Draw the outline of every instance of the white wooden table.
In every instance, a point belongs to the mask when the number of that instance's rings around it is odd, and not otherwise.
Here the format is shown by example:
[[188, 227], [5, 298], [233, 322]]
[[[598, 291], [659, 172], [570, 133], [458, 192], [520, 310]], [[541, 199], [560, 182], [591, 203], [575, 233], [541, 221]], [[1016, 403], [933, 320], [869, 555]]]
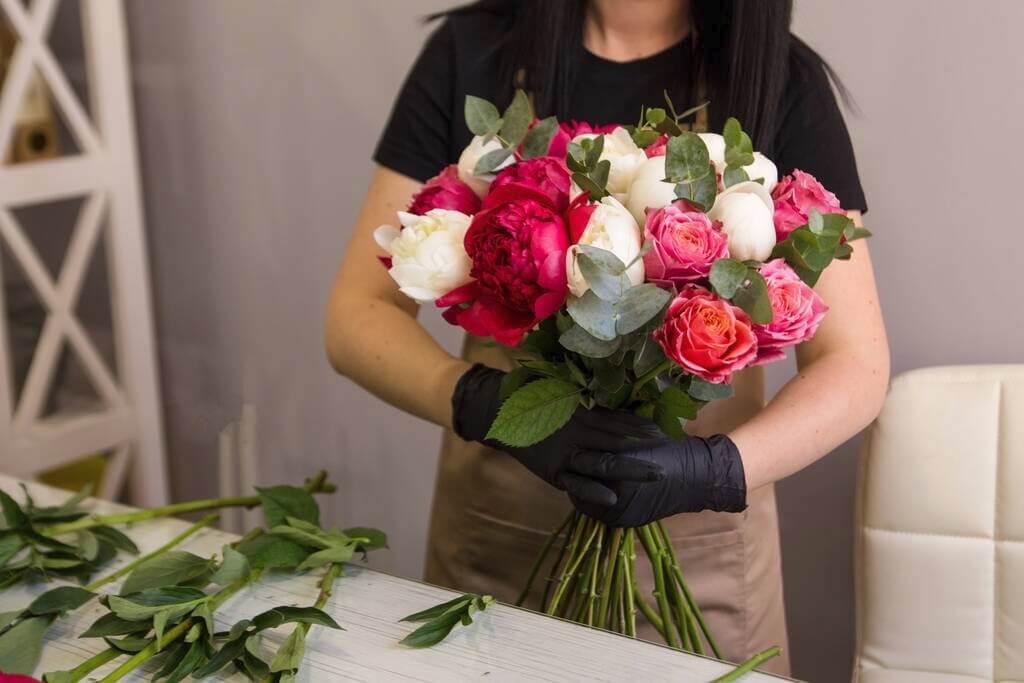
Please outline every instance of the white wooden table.
[[[306, 641], [306, 654], [297, 680], [316, 683], [328, 681], [445, 681], [468, 680], [505, 681], [641, 681], [708, 682], [733, 668], [725, 663], [574, 624], [504, 604], [495, 605], [468, 627], [459, 627], [442, 643], [430, 649], [413, 650], [397, 643], [416, 626], [398, 621], [403, 617], [456, 596], [452, 591], [352, 565], [338, 582], [326, 610], [346, 631], [313, 627]], [[220, 629], [276, 605], [311, 605], [317, 596], [317, 575], [269, 577], [232, 598], [215, 615]], [[77, 639], [78, 635], [105, 611], [93, 602], [53, 624], [36, 674], [71, 668], [103, 648], [103, 639]], [[140, 523], [128, 531], [144, 553], [157, 548], [189, 526], [176, 518]], [[222, 546], [238, 537], [207, 527], [178, 547], [203, 556], [219, 553]], [[0, 593], [0, 611], [17, 609], [56, 584], [41, 584], [15, 588]], [[38, 504], [55, 504], [70, 494], [39, 484], [27, 485]], [[23, 497], [17, 480], [0, 474], [0, 487], [20, 502]], [[102, 513], [129, 510], [126, 506], [97, 500], [86, 505]], [[268, 632], [265, 644], [268, 653], [275, 649], [287, 630]], [[742, 680], [749, 683], [785, 680], [771, 675], [753, 672]], [[124, 680], [148, 680], [156, 667], [152, 667]], [[129, 560], [123, 555], [102, 572], [107, 573]], [[217, 680], [245, 680], [239, 675], [227, 675]], [[116, 665], [110, 664], [95, 673], [102, 676]], [[116, 591], [117, 583], [100, 590]]]

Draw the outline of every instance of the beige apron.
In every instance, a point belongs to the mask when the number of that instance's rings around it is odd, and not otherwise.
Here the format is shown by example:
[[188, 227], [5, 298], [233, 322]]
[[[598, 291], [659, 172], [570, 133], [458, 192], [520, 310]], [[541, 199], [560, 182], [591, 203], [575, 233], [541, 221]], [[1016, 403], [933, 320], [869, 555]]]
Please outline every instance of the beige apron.
[[[430, 523], [424, 578], [429, 582], [458, 590], [490, 594], [505, 602], [515, 602], [547, 537], [566, 518], [571, 506], [566, 494], [548, 485], [509, 456], [474, 442], [465, 442], [449, 430], [444, 435]], [[676, 515], [664, 521], [690, 587], [726, 660], [739, 662], [776, 644], [783, 648], [783, 655], [769, 661], [763, 669], [784, 675], [789, 674], [777, 512], [772, 484], [748, 493], [748, 509], [741, 513], [706, 512]], [[761, 410], [764, 399], [764, 374], [760, 367], [738, 373], [733, 380], [734, 397], [708, 405], [688, 427], [689, 433], [700, 436], [729, 432]], [[510, 351], [487, 340], [467, 336], [463, 356], [467, 360], [507, 371], [514, 365]], [[654, 579], [643, 552], [637, 551], [638, 577], [649, 595]], [[640, 637], [660, 642], [660, 635], [640, 617]], [[706, 130], [706, 108], [698, 113], [693, 130]], [[539, 610], [540, 592], [536, 588], [526, 606]], [[554, 553], [538, 576], [549, 576]]]

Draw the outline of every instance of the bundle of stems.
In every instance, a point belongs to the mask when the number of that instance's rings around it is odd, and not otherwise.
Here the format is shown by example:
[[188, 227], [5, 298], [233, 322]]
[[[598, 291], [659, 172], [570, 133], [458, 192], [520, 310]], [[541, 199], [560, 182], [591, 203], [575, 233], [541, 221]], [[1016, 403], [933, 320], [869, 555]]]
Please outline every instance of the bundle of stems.
[[[556, 545], [560, 548], [543, 590], [541, 605], [546, 614], [568, 619], [585, 625], [637, 637], [637, 611], [652, 624], [668, 645], [674, 648], [721, 658], [719, 649], [687, 585], [673, 547], [660, 521], [636, 528], [611, 528], [574, 510], [547, 541], [536, 561], [517, 604], [522, 605], [530, 594], [538, 574]], [[650, 560], [654, 576], [653, 605], [638, 584], [636, 562], [638, 545]]]

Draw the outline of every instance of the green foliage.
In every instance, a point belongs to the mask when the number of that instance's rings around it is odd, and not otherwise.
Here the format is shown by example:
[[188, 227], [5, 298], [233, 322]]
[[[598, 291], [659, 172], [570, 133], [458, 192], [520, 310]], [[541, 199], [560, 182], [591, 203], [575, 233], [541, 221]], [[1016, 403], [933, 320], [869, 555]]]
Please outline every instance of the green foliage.
[[578, 325], [574, 325], [560, 336], [559, 340], [561, 345], [568, 350], [590, 358], [605, 358], [615, 353], [621, 347], [621, 340], [617, 338], [610, 340], [606, 340], [595, 337], [582, 327]]
[[539, 121], [526, 135], [522, 144], [521, 159], [528, 160], [546, 155], [553, 137], [558, 129], [558, 120], [552, 116]]
[[297, 669], [300, 665], [304, 656], [305, 631], [300, 628], [296, 628], [291, 633], [282, 643], [271, 663], [269, 668], [271, 672], [278, 672]]
[[31, 674], [37, 665], [41, 654], [42, 641], [50, 625], [55, 618], [53, 614], [41, 615], [22, 619], [5, 631], [0, 637], [0, 671], [13, 674]]
[[502, 123], [497, 109], [490, 101], [468, 94], [465, 100], [464, 111], [467, 126], [474, 135], [485, 136], [496, 133], [500, 130]]
[[709, 154], [706, 144], [696, 133], [685, 131], [676, 136], [669, 139], [667, 143], [665, 165], [666, 178], [669, 182], [691, 184], [712, 174]]
[[97, 595], [86, 589], [73, 586], [61, 586], [52, 589], [38, 596], [31, 602], [26, 611], [29, 614], [34, 615], [61, 614], [76, 609]]
[[98, 619], [83, 633], [78, 637], [87, 638], [102, 637], [143, 633], [148, 632], [150, 626], [148, 622], [128, 620], [120, 617], [111, 611]]
[[771, 258], [783, 258], [804, 282], [813, 287], [824, 269], [828, 267], [837, 254], [841, 257], [849, 256], [842, 246], [842, 238], [848, 234], [853, 235], [855, 239], [868, 236], [869, 232], [854, 225], [852, 220], [843, 214], [821, 214], [812, 208], [806, 225], [798, 227], [789, 234], [785, 240], [776, 244]]
[[715, 260], [710, 273], [709, 280], [716, 294], [725, 299], [729, 300], [748, 314], [754, 323], [765, 324], [771, 322], [773, 315], [766, 282], [756, 267], [728, 258]]
[[613, 252], [588, 245], [579, 245], [580, 252], [577, 256], [577, 263], [584, 278], [596, 296], [605, 301], [610, 302], [616, 302], [630, 286], [629, 277], [625, 274], [626, 266]]
[[696, 376], [692, 376], [687, 390], [690, 396], [700, 401], [704, 401], [708, 402], [718, 400], [723, 400], [731, 397], [734, 393], [731, 385], [724, 383], [711, 383]]
[[686, 200], [704, 211], [710, 210], [715, 201], [718, 188], [715, 174], [709, 171], [709, 173], [695, 181], [689, 183], [685, 182], [680, 182], [675, 185], [674, 191], [677, 198]]
[[266, 488], [255, 487], [262, 503], [265, 526], [269, 528], [283, 524], [288, 516], [306, 521], [314, 525], [319, 524], [319, 507], [310, 493], [304, 488], [285, 485], [279, 485]]
[[213, 566], [213, 560], [201, 557], [185, 551], [173, 550], [156, 555], [140, 565], [125, 579], [119, 594], [124, 595], [161, 587], [178, 585], [209, 574]]
[[458, 623], [469, 626], [473, 621], [473, 615], [485, 610], [495, 603], [494, 597], [487, 595], [468, 593], [459, 597], [428, 609], [405, 617], [400, 621], [407, 622], [427, 622], [399, 641], [405, 645], [415, 648], [431, 647], [443, 641]]
[[165, 586], [163, 587], [150, 589], [124, 596], [110, 595], [105, 596], [101, 599], [118, 617], [130, 621], [151, 620], [158, 612], [169, 610], [171, 614], [179, 616], [190, 612], [193, 608], [206, 601], [208, 597], [202, 590], [188, 586]]
[[248, 575], [251, 570], [248, 559], [246, 555], [236, 550], [230, 546], [224, 546], [222, 553], [222, 563], [210, 578], [210, 582], [220, 585], [226, 585], [234, 582]]
[[543, 440], [565, 425], [579, 404], [580, 386], [559, 379], [544, 378], [523, 386], [511, 395], [501, 406], [498, 414], [487, 434], [487, 439], [494, 439], [511, 446], [528, 446]]
[[252, 569], [292, 569], [298, 566], [306, 557], [307, 553], [302, 546], [283, 537], [270, 535], [262, 535], [241, 544], [236, 548], [239, 552], [245, 555]]

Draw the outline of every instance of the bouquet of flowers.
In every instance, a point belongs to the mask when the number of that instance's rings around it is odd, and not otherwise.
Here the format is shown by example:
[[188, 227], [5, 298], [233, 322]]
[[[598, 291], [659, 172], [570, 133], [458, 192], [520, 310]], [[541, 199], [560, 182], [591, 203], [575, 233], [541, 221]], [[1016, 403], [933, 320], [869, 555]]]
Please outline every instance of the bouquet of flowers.
[[[729, 118], [721, 135], [689, 132], [683, 122], [701, 107], [678, 114], [666, 95], [666, 108], [645, 108], [636, 125], [604, 127], [534, 117], [529, 98], [520, 90], [504, 112], [480, 97], [466, 97], [465, 118], [474, 137], [457, 162], [426, 183], [400, 218], [401, 228], [381, 225], [374, 237], [389, 256], [381, 258], [404, 294], [420, 302], [436, 302], [448, 322], [517, 350], [518, 365], [502, 382], [503, 403], [487, 437], [514, 447], [540, 442], [563, 426], [577, 409], [600, 406], [648, 417], [667, 435], [685, 440], [685, 425], [709, 402], [730, 397], [733, 372], [783, 358], [785, 348], [812, 338], [829, 307], [812, 288], [832, 259], [849, 259], [852, 241], [870, 234], [847, 217], [836, 197], [809, 174], [798, 170], [779, 180], [774, 162], [757, 152], [736, 118]], [[719, 655], [662, 526], [658, 522], [635, 529], [614, 529], [575, 512], [551, 537], [533, 572], [560, 540], [561, 550], [543, 594], [545, 612], [634, 636], [638, 608], [672, 646], [703, 653], [705, 643]], [[655, 585], [653, 606], [636, 583], [635, 562], [637, 542], [653, 563]]]

